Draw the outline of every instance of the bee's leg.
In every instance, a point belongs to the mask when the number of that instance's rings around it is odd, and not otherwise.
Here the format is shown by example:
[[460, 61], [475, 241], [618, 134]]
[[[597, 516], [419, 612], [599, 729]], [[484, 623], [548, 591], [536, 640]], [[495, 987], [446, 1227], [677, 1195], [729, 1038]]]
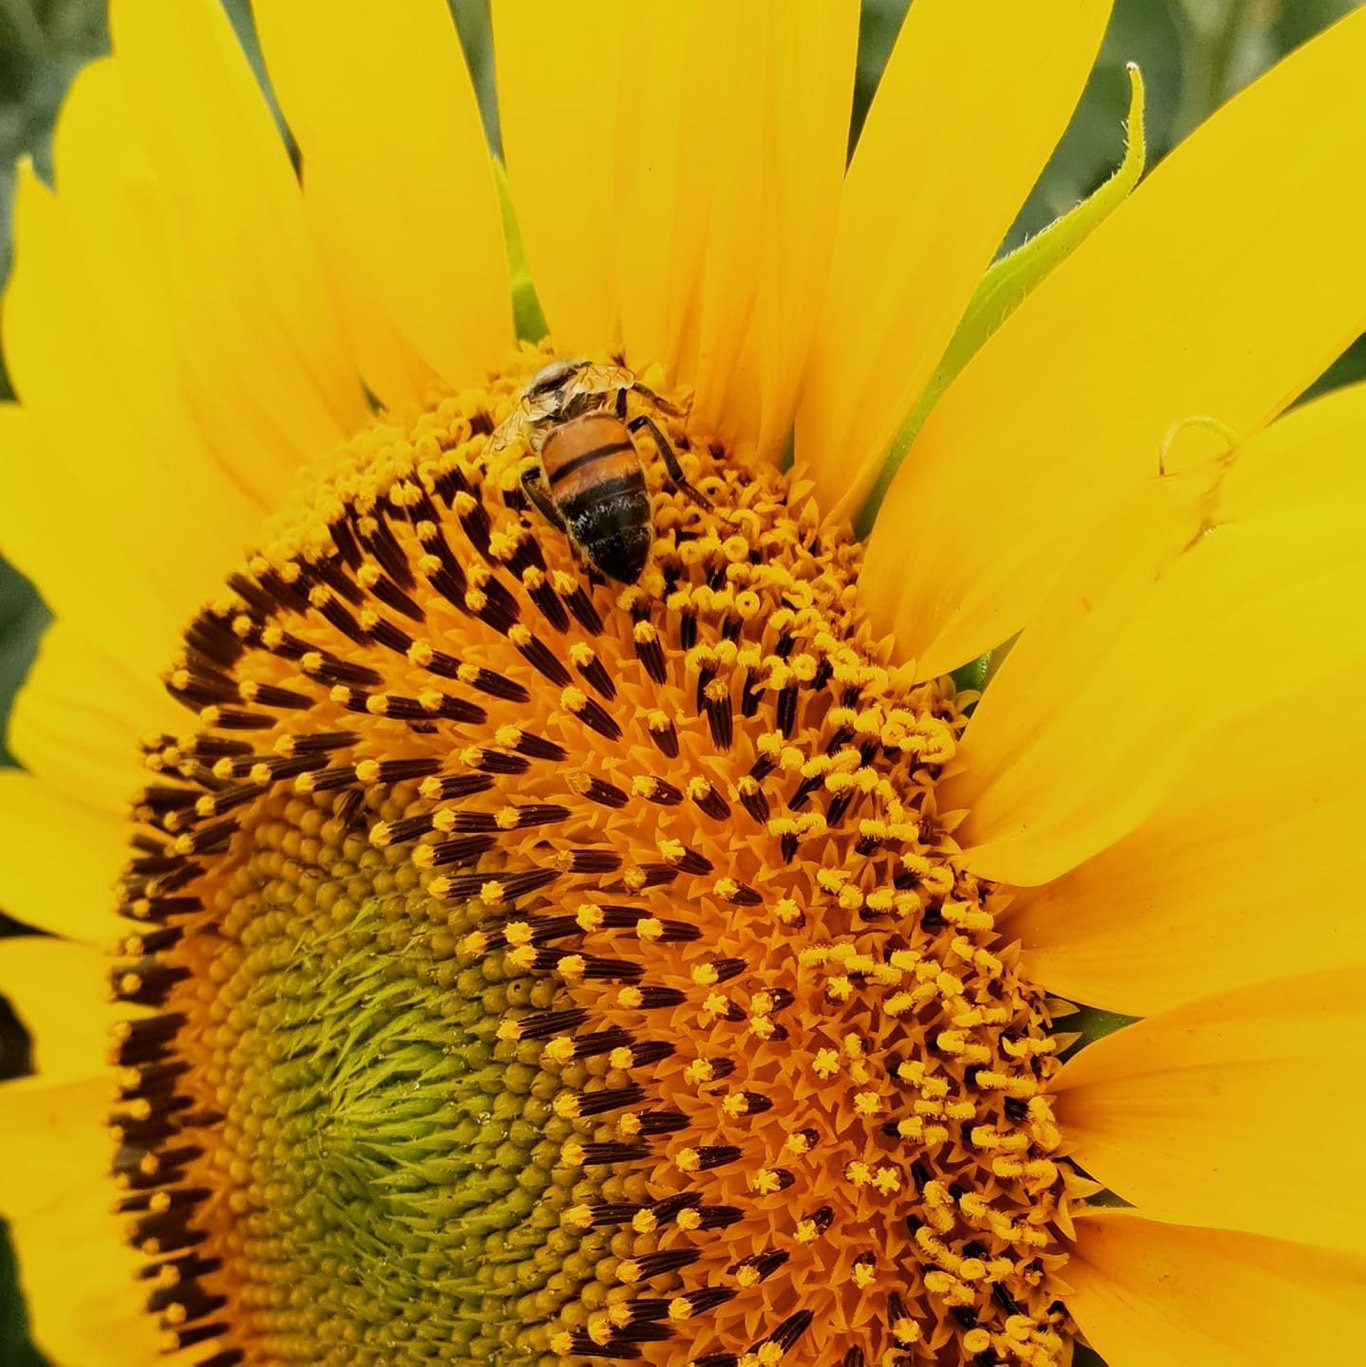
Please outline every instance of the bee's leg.
[[653, 405], [666, 414], [674, 417], [683, 416], [684, 410], [638, 382], [631, 385], [635, 391]]
[[617, 390], [615, 406], [615, 414], [618, 420], [624, 421], [626, 417], [627, 407], [627, 388], [623, 387]]
[[713, 506], [710, 500], [688, 482], [676, 455], [667, 439], [658, 426], [648, 414], [641, 414], [628, 423], [628, 429], [633, 433], [643, 428], [648, 430], [658, 447], [671, 480], [685, 495], [700, 507], [709, 509]]
[[542, 469], [538, 462], [527, 466], [522, 472], [521, 479], [522, 488], [534, 505], [549, 522], [560, 531], [565, 530], [565, 523], [554, 503], [546, 486]]

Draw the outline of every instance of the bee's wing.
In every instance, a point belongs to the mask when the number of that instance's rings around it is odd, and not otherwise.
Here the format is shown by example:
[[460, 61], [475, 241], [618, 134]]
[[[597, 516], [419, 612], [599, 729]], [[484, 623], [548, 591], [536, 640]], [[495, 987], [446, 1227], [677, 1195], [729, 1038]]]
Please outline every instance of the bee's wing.
[[630, 389], [636, 383], [633, 372], [623, 367], [586, 363], [579, 370], [567, 387], [570, 394], [611, 392], [623, 388]]
[[495, 428], [486, 441], [484, 451], [488, 454], [495, 454], [523, 437], [527, 426], [527, 420], [523, 404], [520, 400], [511, 413]]

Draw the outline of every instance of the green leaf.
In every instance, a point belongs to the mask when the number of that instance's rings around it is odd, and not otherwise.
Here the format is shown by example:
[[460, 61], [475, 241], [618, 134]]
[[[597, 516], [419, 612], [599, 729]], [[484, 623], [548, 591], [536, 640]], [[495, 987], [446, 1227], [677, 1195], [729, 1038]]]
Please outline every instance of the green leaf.
[[1106, 1036], [1134, 1023], [1140, 1018], [1102, 1010], [1086, 1006], [1079, 1006], [1076, 1012], [1057, 1021], [1062, 1033], [1081, 1036], [1062, 1056], [1064, 1060], [1082, 1049]]
[[548, 328], [534, 288], [526, 258], [505, 169], [500, 159], [493, 158], [492, 163], [500, 201], [510, 273], [516, 334], [520, 341], [538, 342], [547, 334]]
[[1130, 63], [1127, 68], [1131, 85], [1125, 154], [1116, 172], [1091, 195], [1020, 247], [995, 262], [983, 276], [935, 373], [895, 439], [874, 487], [854, 524], [859, 539], [867, 538], [893, 477], [935, 403], [968, 362], [1035, 287], [1083, 241], [1127, 197], [1142, 175], [1147, 154], [1143, 129], [1144, 87], [1137, 65]]
[[[8, 718], [14, 697], [28, 673], [36, 654], [40, 640], [52, 616], [36, 591], [20, 573], [0, 560], [0, 737], [4, 735], [3, 727]], [[0, 765], [12, 765], [16, 763], [0, 739]]]
[[27, 1317], [17, 1281], [17, 1268], [5, 1223], [0, 1220], [0, 1363], [5, 1367], [47, 1367], [47, 1360], [32, 1347], [28, 1335]]

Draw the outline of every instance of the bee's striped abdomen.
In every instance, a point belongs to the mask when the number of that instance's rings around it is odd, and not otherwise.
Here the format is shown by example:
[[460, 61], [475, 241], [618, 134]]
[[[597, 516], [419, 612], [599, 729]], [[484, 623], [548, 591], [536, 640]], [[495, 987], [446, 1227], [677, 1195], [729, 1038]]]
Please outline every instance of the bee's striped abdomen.
[[639, 456], [625, 425], [614, 416], [596, 412], [557, 426], [548, 436], [540, 454], [549, 495], [565, 520], [570, 536], [598, 568], [618, 582], [635, 583], [644, 567], [651, 538], [649, 497]]

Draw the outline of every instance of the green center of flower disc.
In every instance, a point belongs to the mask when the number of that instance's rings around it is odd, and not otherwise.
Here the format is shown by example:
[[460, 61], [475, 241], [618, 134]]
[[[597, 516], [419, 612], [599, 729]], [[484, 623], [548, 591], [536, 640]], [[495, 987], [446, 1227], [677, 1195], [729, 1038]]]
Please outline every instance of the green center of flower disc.
[[1022, 979], [994, 932], [995, 889], [966, 873], [934, 798], [964, 722], [950, 684], [911, 686], [872, 637], [857, 604], [858, 548], [784, 476], [689, 438], [669, 407], [631, 390], [627, 415], [648, 415], [677, 454], [692, 497], [642, 443], [652, 544], [640, 581], [625, 586], [596, 571], [523, 487], [526, 446], [488, 440], [526, 380], [520, 367], [483, 391], [442, 398], [406, 427], [379, 422], [316, 475], [263, 548], [192, 623], [167, 685], [196, 715], [190, 728], [152, 743], [123, 910], [138, 923], [114, 982], [131, 1013], [121, 1030], [116, 1172], [169, 1349], [200, 1346], [201, 1363], [570, 1363], [590, 1359], [753, 1367], [792, 1362], [1058, 1364], [1071, 1331], [1057, 1294], [1068, 1179], [1044, 1087], [1055, 1066], [1043, 994]]

